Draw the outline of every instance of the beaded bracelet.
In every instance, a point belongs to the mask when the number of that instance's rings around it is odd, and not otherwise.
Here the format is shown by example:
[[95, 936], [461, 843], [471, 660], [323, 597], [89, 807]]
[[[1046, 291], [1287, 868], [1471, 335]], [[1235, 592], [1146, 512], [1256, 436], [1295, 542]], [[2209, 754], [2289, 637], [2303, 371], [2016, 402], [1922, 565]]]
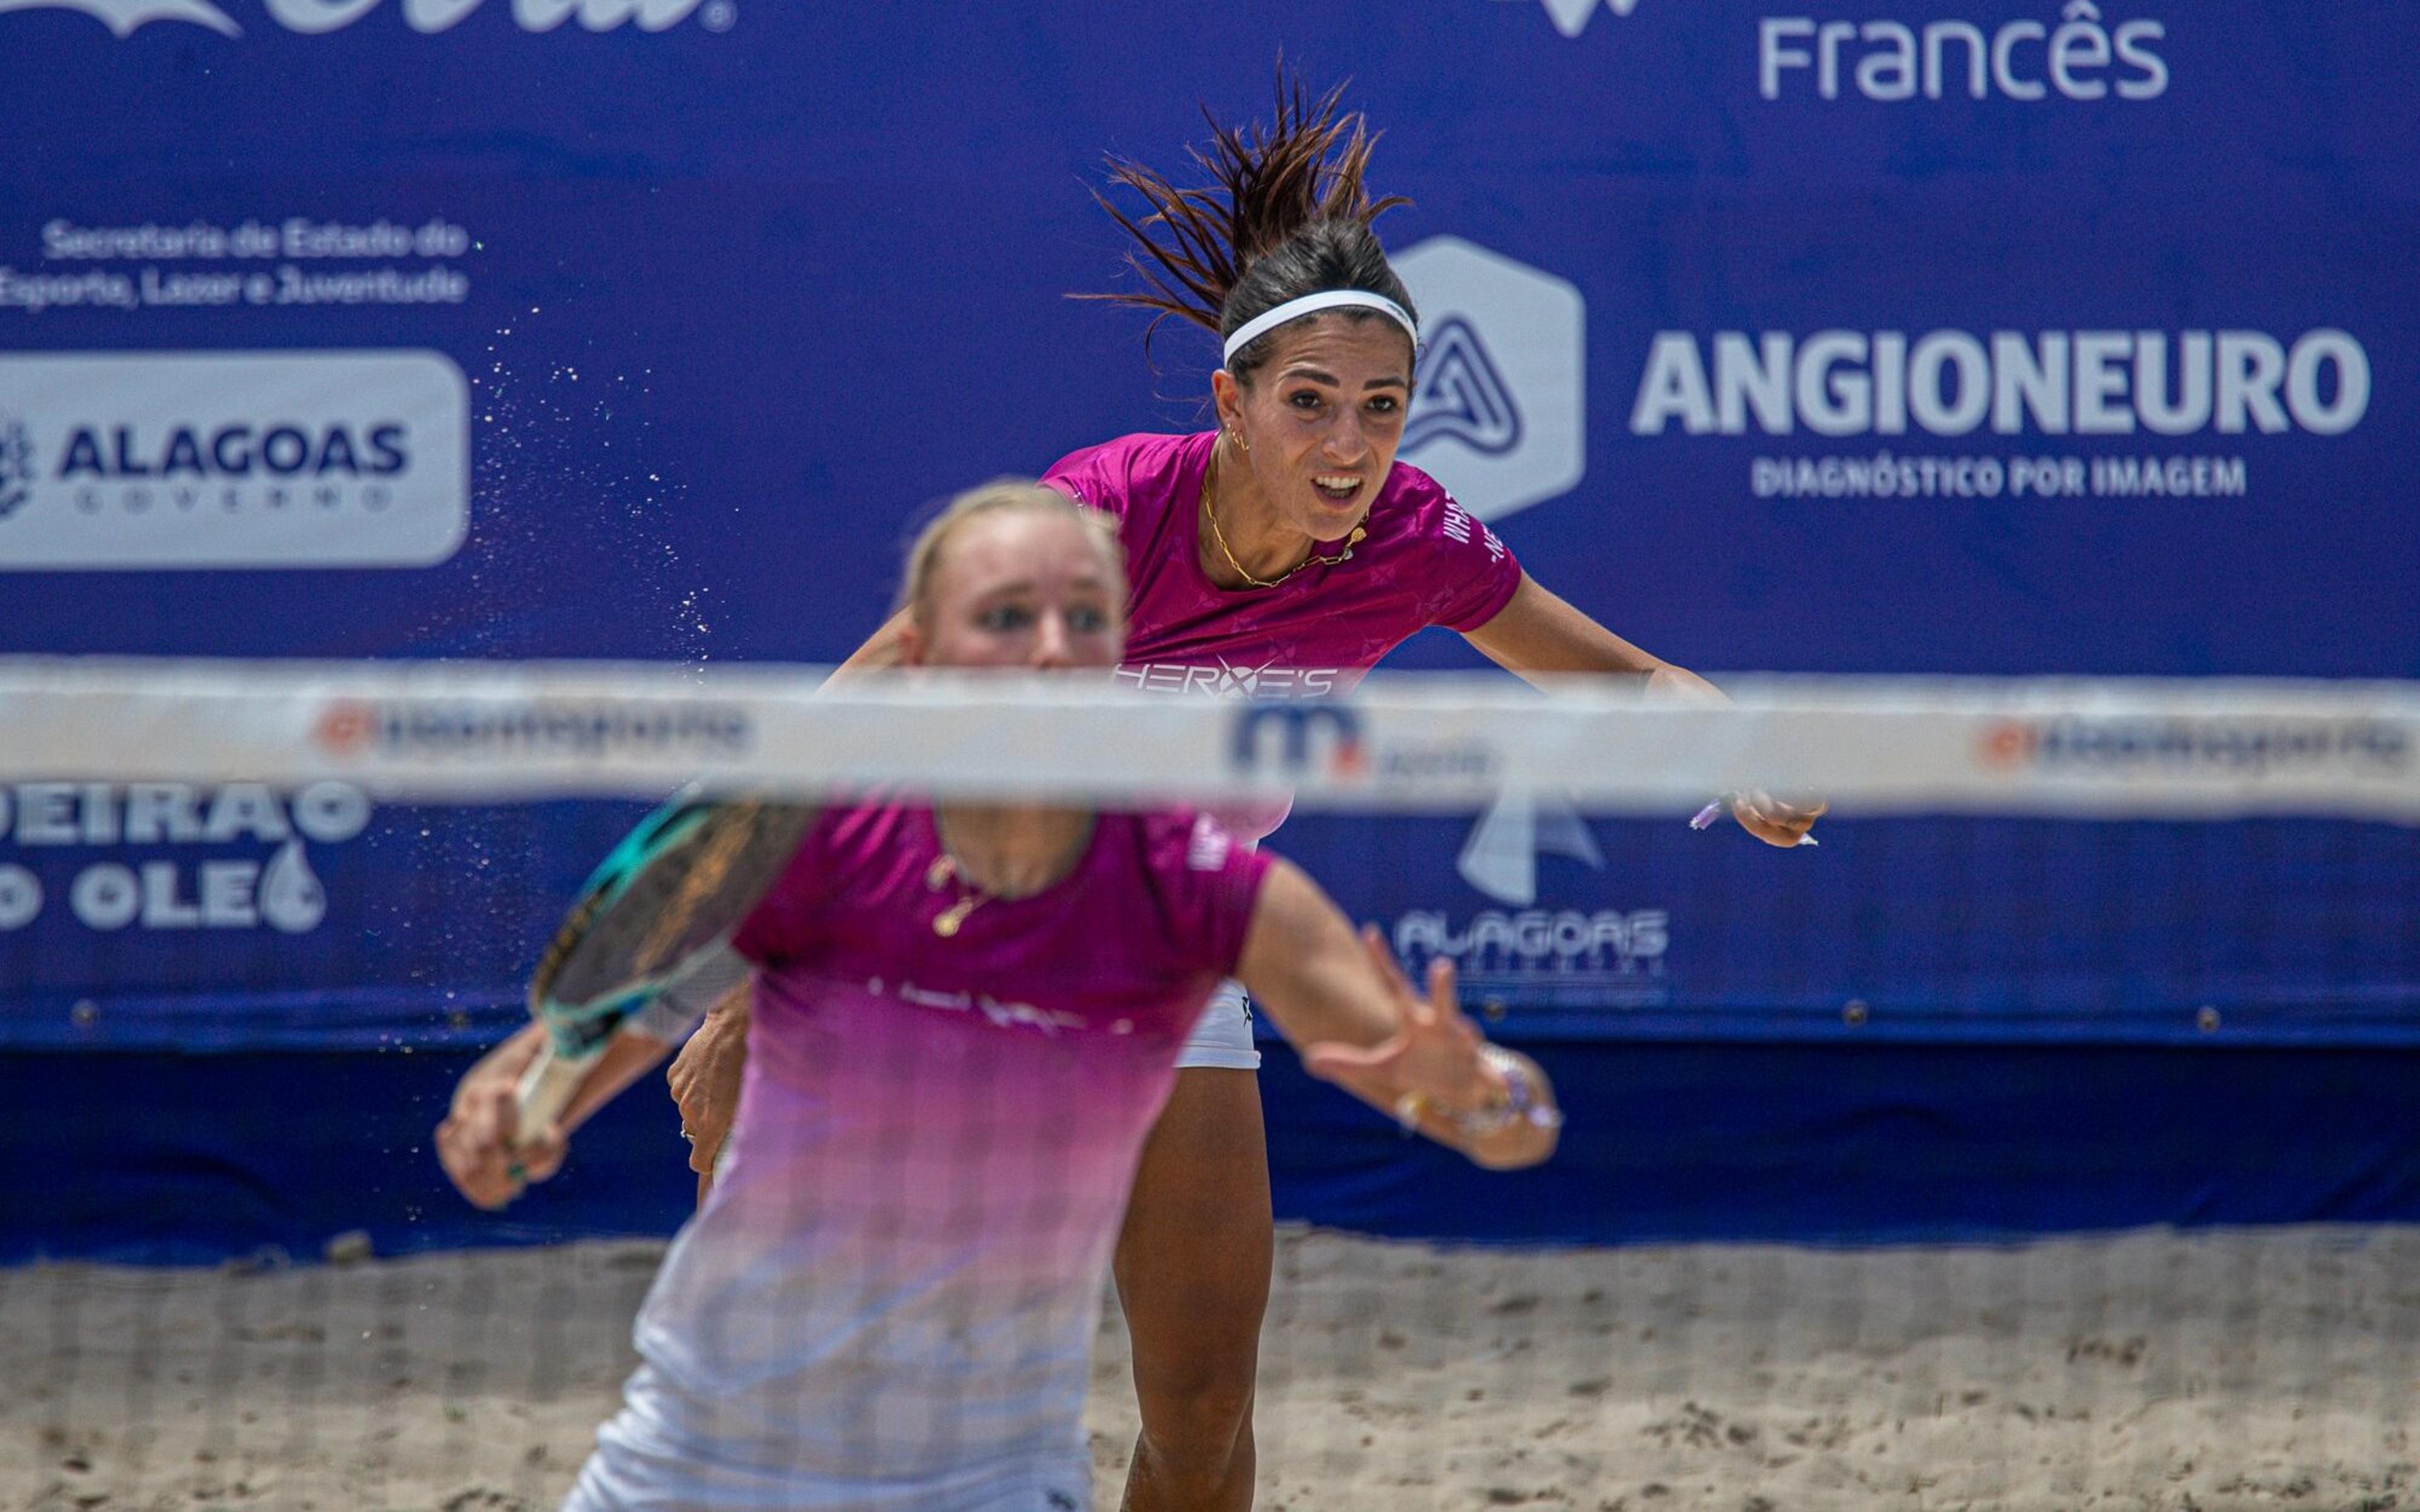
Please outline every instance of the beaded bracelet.
[[1540, 1088], [1520, 1057], [1491, 1043], [1481, 1045], [1481, 1057], [1505, 1080], [1504, 1099], [1470, 1112], [1457, 1112], [1419, 1093], [1407, 1093], [1395, 1103], [1394, 1114], [1405, 1134], [1417, 1132], [1423, 1113], [1433, 1112], [1451, 1122], [1465, 1139], [1486, 1139], [1522, 1121], [1541, 1129], [1558, 1129], [1564, 1120], [1559, 1109], [1544, 1101]]

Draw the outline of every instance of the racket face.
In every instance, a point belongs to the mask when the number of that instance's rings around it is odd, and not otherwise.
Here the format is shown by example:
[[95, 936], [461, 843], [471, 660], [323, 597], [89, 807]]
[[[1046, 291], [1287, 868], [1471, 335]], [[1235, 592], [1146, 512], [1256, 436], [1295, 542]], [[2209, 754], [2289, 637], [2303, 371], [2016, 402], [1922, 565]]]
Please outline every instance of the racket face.
[[676, 799], [649, 816], [597, 867], [542, 958], [529, 990], [532, 1012], [548, 1027], [558, 1055], [577, 1056], [591, 1052], [688, 965], [739, 926], [790, 860], [816, 812], [812, 808], [746, 799], [719, 800]]

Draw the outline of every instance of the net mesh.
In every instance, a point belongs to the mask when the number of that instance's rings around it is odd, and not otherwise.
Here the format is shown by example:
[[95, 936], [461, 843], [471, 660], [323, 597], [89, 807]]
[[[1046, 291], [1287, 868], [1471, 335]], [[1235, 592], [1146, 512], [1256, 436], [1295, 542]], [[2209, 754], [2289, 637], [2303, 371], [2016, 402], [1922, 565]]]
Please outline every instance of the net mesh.
[[[2410, 692], [2393, 687], [1774, 685], [1728, 713], [1644, 710], [1583, 688], [1513, 703], [1497, 688], [1382, 686], [1345, 706], [1147, 708], [1074, 689], [880, 689], [816, 702], [809, 672], [704, 677], [690, 670], [68, 667], [1, 669], [0, 1141], [13, 1156], [0, 1244], [0, 1505], [551, 1508], [634, 1388], [633, 1322], [694, 1196], [671, 1101], [645, 1079], [580, 1132], [564, 1173], [489, 1217], [443, 1186], [428, 1141], [457, 1076], [521, 1019], [520, 981], [587, 870], [673, 782], [695, 777], [832, 801], [889, 782], [1008, 795], [1296, 803], [1268, 847], [1297, 860], [1411, 963], [1453, 959], [1474, 1015], [1556, 1076], [1571, 1124], [1539, 1171], [1484, 1174], [1308, 1078], [1262, 1023], [1268, 1139], [1281, 1220], [1255, 1378], [1259, 1505], [1277, 1507], [2394, 1507], [2415, 1496], [2420, 1164], [2405, 1096], [2420, 1012], [2420, 800]], [[912, 1485], [901, 1505], [947, 1505], [961, 1449], [1059, 1387], [1071, 1307], [1089, 1484], [1032, 1473], [1001, 1505], [1118, 1504], [1140, 1431], [1132, 1335], [1103, 1268], [1124, 1127], [1092, 1061], [1030, 1030], [1011, 996], [953, 1004], [886, 982], [902, 1013], [967, 1018], [964, 1032], [812, 1041], [806, 1054], [863, 1068], [848, 1136], [759, 1152], [770, 1227], [688, 1228], [725, 1281], [663, 1316], [654, 1368], [751, 1386], [680, 1430], [751, 1445], [799, 1498], [872, 1473]], [[1838, 803], [1807, 854], [1684, 825], [1705, 795], [1769, 784], [1816, 787]], [[862, 1335], [784, 1377], [810, 1325]]]

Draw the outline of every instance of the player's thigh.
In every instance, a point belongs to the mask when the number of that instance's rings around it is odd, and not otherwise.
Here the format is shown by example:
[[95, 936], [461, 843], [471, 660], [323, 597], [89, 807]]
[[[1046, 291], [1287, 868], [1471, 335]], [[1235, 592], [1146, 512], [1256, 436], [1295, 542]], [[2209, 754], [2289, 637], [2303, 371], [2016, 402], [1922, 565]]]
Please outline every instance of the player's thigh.
[[1132, 1340], [1139, 1386], [1148, 1392], [1155, 1375], [1243, 1370], [1248, 1380], [1269, 1292], [1273, 1241], [1267, 1157], [1257, 1076], [1249, 1071], [1191, 1067], [1176, 1072], [1174, 1090], [1144, 1146], [1116, 1256], [1116, 1280]]

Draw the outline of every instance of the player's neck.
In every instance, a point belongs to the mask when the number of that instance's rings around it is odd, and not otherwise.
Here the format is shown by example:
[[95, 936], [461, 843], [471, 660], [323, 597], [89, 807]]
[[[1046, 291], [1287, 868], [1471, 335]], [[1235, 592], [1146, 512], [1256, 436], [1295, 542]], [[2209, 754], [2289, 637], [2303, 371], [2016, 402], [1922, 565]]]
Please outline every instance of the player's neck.
[[1203, 507], [1197, 521], [1197, 551], [1203, 569], [1215, 583], [1231, 590], [1270, 585], [1302, 563], [1318, 545], [1311, 536], [1285, 521], [1237, 458], [1225, 455], [1232, 443], [1223, 439], [1214, 446], [1203, 482]]
[[1072, 872], [1091, 837], [1095, 816], [1092, 810], [1051, 807], [951, 805], [935, 808], [936, 831], [966, 883], [1004, 899], [1026, 897], [1047, 889]]

